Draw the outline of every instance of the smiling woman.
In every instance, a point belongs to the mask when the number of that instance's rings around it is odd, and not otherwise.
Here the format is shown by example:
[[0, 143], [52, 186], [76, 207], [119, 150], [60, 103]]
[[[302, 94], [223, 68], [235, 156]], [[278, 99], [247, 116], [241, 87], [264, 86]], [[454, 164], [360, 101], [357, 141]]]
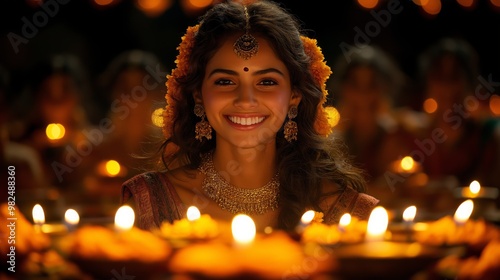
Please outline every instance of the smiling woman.
[[324, 222], [336, 223], [341, 215], [348, 212], [361, 219], [366, 219], [379, 200], [365, 194], [365, 182], [362, 172], [351, 165], [341, 145], [329, 136], [331, 131], [324, 106], [327, 94], [325, 83], [331, 72], [315, 40], [302, 34], [297, 20], [280, 5], [270, 1], [248, 1], [244, 4], [231, 1], [215, 5], [201, 18], [199, 24], [188, 28], [178, 49], [177, 66], [167, 77], [167, 97], [163, 131], [166, 139], [160, 152], [163, 166], [156, 170], [137, 175], [123, 184], [122, 203], [134, 205], [138, 214], [138, 226], [147, 229], [157, 228], [165, 221], [170, 222], [183, 218], [189, 205], [193, 205], [218, 220], [229, 221], [239, 212], [251, 215], [259, 230], [270, 227], [293, 230], [305, 211], [311, 209], [325, 213]]

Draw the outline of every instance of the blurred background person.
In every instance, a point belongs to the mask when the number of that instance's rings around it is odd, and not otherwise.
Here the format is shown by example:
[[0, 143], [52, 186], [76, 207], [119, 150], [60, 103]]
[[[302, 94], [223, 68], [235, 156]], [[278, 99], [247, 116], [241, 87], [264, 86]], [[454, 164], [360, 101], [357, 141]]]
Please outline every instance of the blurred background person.
[[[90, 208], [88, 201], [93, 201], [94, 208], [87, 210], [95, 215], [113, 216], [118, 206], [121, 183], [148, 168], [150, 161], [149, 154], [153, 155], [159, 148], [163, 139], [161, 129], [162, 115], [164, 104], [166, 73], [158, 58], [152, 53], [136, 49], [131, 49], [123, 52], [112, 58], [102, 72], [97, 76], [96, 87], [99, 93], [102, 113], [98, 129], [94, 131], [95, 137], [99, 139], [91, 158], [93, 169], [87, 177], [84, 183], [85, 192], [88, 197], [86, 207]], [[76, 202], [80, 198], [74, 198]]]
[[110, 131], [104, 135], [104, 141], [99, 147], [99, 156], [103, 159], [113, 159], [120, 163], [127, 171], [127, 176], [132, 176], [142, 171], [146, 167], [147, 161], [137, 160], [141, 158], [146, 158], [148, 154], [156, 152], [161, 142], [161, 128], [162, 113], [165, 106], [164, 102], [166, 75], [166, 71], [155, 54], [146, 51], [134, 49], [124, 52], [113, 58], [99, 79], [99, 88], [104, 99], [101, 103], [106, 105], [104, 117], [110, 120]]
[[443, 38], [427, 48], [419, 58], [418, 78], [421, 86], [420, 91], [423, 98], [423, 111], [427, 118], [425, 125], [419, 134], [419, 144], [415, 148], [421, 150], [425, 156], [422, 160], [425, 172], [429, 175], [430, 179], [437, 182], [451, 182], [445, 187], [467, 186], [474, 180], [478, 180], [481, 184], [491, 186], [500, 187], [500, 151], [500, 127], [498, 121], [483, 111], [488, 100], [482, 97], [492, 93], [487, 92], [489, 86], [481, 85], [481, 76], [479, 76], [479, 55], [469, 42], [462, 38]]
[[[94, 112], [91, 102], [92, 93], [90, 79], [78, 56], [68, 53], [59, 53], [48, 57], [34, 64], [27, 76], [27, 86], [22, 89], [19, 98], [13, 101], [17, 110], [12, 116], [16, 123], [21, 123], [21, 128], [16, 128], [16, 137], [14, 141], [31, 147], [41, 159], [43, 175], [51, 191], [48, 195], [54, 199], [59, 199], [67, 194], [78, 195], [83, 191], [83, 181], [92, 168], [89, 158], [94, 149], [88, 138], [88, 133], [93, 127], [90, 117]], [[46, 211], [52, 211], [49, 207]]]
[[11, 196], [17, 198], [15, 202], [21, 211], [28, 211], [30, 204], [34, 205], [34, 201], [40, 201], [45, 198], [50, 191], [48, 181], [47, 183], [43, 169], [43, 165], [42, 160], [38, 152], [31, 146], [12, 140], [10, 134], [10, 128], [9, 123], [12, 119], [11, 93], [10, 80], [10, 73], [0, 65], [0, 166], [2, 170], [0, 178], [6, 185], [5, 191], [0, 196], [1, 201], [7, 201], [8, 190], [7, 192], [8, 171], [13, 171], [14, 182], [14, 188]]
[[386, 181], [384, 175], [391, 167], [394, 162], [409, 154], [411, 146], [409, 143], [413, 137], [400, 122], [396, 113], [397, 106], [396, 98], [405, 93], [406, 88], [410, 82], [408, 78], [390, 56], [377, 46], [364, 45], [357, 48], [349, 57], [349, 62], [345, 57], [341, 57], [334, 65], [334, 73], [331, 85], [334, 100], [330, 100], [340, 113], [340, 121], [335, 131], [343, 138], [356, 163], [368, 173], [370, 186], [367, 191], [377, 197], [385, 204], [391, 202], [396, 194]]
[[[88, 171], [88, 167], [83, 159], [91, 148], [87, 143], [85, 131], [93, 127], [89, 117], [92, 111], [89, 98], [91, 97], [90, 80], [78, 56], [71, 54], [57, 54], [35, 64], [29, 76], [29, 84], [18, 101], [24, 110], [20, 110], [24, 115], [18, 117], [24, 122], [24, 132], [19, 141], [32, 147], [39, 153], [44, 162], [44, 172], [51, 184], [64, 188], [78, 188], [82, 178]], [[61, 163], [60, 170], [54, 169], [53, 162]]]

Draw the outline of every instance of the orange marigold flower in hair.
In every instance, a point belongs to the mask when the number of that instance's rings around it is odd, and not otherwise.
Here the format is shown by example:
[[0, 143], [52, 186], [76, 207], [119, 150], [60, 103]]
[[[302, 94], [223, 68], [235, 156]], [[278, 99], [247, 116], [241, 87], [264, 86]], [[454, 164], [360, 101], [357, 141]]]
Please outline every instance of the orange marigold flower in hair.
[[186, 76], [188, 72], [188, 63], [190, 54], [191, 54], [194, 43], [194, 38], [199, 27], [199, 25], [195, 25], [187, 28], [187, 32], [182, 38], [181, 42], [177, 49], [179, 52], [175, 60], [176, 66], [167, 77], [166, 87], [167, 87], [166, 101], [167, 105], [163, 115], [164, 119], [163, 133], [166, 138], [170, 138], [173, 131], [173, 121], [179, 113], [176, 104], [179, 101], [183, 100], [184, 98], [177, 82], [177, 78]]
[[327, 100], [328, 92], [326, 88], [326, 82], [332, 72], [330, 67], [326, 64], [325, 59], [320, 47], [317, 44], [317, 40], [303, 36], [301, 37], [304, 47], [304, 51], [311, 59], [309, 68], [312, 75], [317, 84], [321, 89], [323, 93], [322, 99], [318, 105], [317, 114], [314, 126], [315, 129], [318, 134], [323, 136], [327, 136], [332, 132], [332, 127], [328, 120], [328, 114], [325, 109], [324, 105]]

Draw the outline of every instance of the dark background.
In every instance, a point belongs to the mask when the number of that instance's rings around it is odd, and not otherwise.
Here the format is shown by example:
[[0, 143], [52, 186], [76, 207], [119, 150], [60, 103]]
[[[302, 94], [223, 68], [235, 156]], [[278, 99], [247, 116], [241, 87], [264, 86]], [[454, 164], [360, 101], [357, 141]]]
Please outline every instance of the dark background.
[[[22, 36], [23, 16], [32, 23], [34, 14], [40, 11], [40, 7], [29, 5], [25, 1], [9, 0], [3, 1], [0, 13], [0, 64], [10, 72], [12, 89], [8, 100], [15, 96], [27, 82], [28, 73], [35, 63], [53, 53], [68, 52], [78, 54], [92, 79], [98, 76], [105, 68], [111, 59], [123, 51], [136, 48], [150, 51], [156, 54], [164, 64], [166, 71], [172, 67], [177, 53], [176, 48], [188, 25], [193, 25], [203, 10], [187, 15], [182, 8], [179, 0], [174, 0], [173, 6], [158, 17], [149, 17], [137, 9], [132, 0], [121, 0], [116, 4], [100, 9], [90, 0], [66, 0], [67, 4], [59, 5], [59, 10], [55, 15], [50, 17], [46, 25], [39, 28], [35, 35], [25, 44], [19, 44], [19, 53], [15, 52], [7, 36], [10, 32]], [[395, 58], [404, 72], [410, 77], [415, 77], [418, 56], [427, 46], [445, 36], [457, 36], [465, 38], [475, 47], [480, 56], [480, 73], [486, 77], [491, 74], [494, 80], [500, 80], [500, 10], [492, 5], [489, 0], [476, 0], [473, 8], [464, 8], [454, 0], [443, 0], [441, 12], [435, 16], [430, 16], [423, 12], [421, 8], [411, 1], [405, 0], [395, 1], [401, 5], [403, 11], [392, 15], [387, 27], [382, 27], [376, 36], [370, 38], [370, 44], [381, 46]], [[352, 45], [356, 33], [354, 27], [364, 30], [368, 23], [374, 19], [370, 9], [364, 9], [354, 0], [331, 1], [317, 0], [306, 1], [279, 1], [301, 20], [310, 37], [317, 38], [324, 52], [327, 61], [330, 66], [343, 54], [339, 45], [342, 41]], [[387, 9], [388, 1], [380, 1], [379, 5], [372, 11], [380, 12]]]

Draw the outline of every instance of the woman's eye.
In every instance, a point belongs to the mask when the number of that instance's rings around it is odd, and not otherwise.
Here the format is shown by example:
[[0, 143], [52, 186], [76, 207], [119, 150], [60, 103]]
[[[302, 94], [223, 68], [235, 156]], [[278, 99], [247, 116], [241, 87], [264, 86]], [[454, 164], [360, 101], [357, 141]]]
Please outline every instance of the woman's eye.
[[223, 86], [227, 85], [231, 85], [235, 84], [230, 80], [226, 79], [219, 79], [215, 81], [215, 84], [218, 85], [223, 85]]
[[264, 85], [268, 86], [272, 85], [276, 85], [278, 84], [275, 80], [271, 79], [266, 79], [261, 81], [260, 80], [259, 85]]

